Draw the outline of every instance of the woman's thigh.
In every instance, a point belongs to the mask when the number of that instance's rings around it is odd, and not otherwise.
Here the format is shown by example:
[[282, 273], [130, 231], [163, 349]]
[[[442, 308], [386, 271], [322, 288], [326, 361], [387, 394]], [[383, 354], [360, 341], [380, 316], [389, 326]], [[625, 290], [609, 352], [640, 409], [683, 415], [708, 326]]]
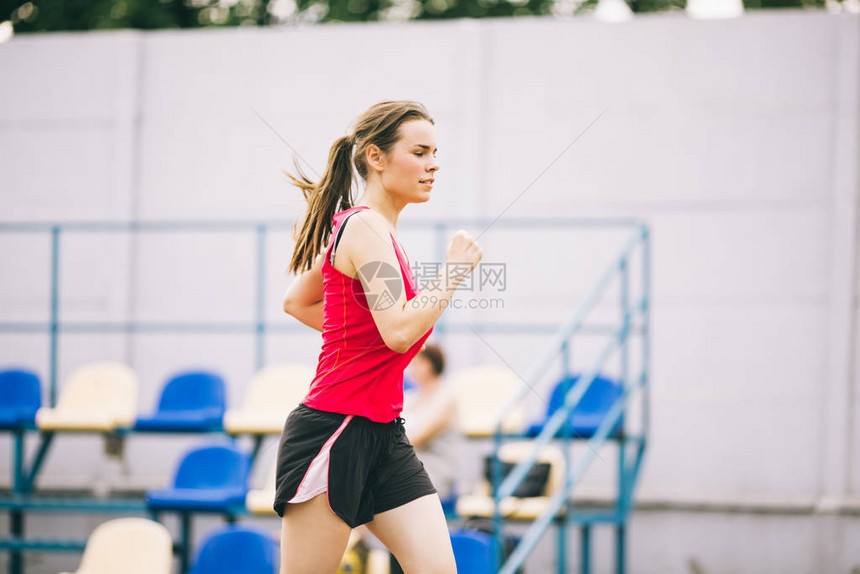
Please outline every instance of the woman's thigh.
[[420, 498], [401, 506], [376, 515], [367, 527], [395, 556], [406, 574], [456, 574], [456, 567], [447, 525], [438, 495], [432, 494]]
[[324, 574], [336, 572], [343, 556], [351, 530], [349, 526], [329, 508], [326, 492], [305, 502], [296, 504], [287, 504], [282, 521], [280, 574]]

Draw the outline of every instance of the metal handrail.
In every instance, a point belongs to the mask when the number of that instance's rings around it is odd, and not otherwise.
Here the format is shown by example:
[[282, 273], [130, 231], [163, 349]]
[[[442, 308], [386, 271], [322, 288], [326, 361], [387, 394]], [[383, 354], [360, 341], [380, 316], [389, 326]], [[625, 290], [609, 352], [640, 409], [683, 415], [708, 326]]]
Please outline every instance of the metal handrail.
[[626, 329], [623, 327], [618, 329], [612, 339], [606, 345], [589, 371], [578, 380], [576, 385], [566, 397], [563, 405], [548, 419], [539, 434], [532, 441], [533, 447], [529, 454], [518, 462], [498, 488], [496, 497], [500, 500], [512, 495], [517, 488], [525, 478], [529, 470], [536, 460], [542, 448], [548, 445], [557, 434], [593, 381], [611, 354], [619, 345], [626, 334]]
[[[569, 496], [597, 455], [597, 451], [606, 441], [611, 430], [623, 415], [631, 393], [641, 389], [647, 392], [649, 349], [647, 343], [648, 326], [650, 267], [649, 233], [647, 226], [641, 226], [623, 248], [567, 322], [559, 328], [556, 335], [530, 367], [521, 387], [499, 412], [495, 427], [492, 477], [493, 489], [493, 525], [499, 548], [504, 548], [502, 527], [501, 502], [515, 492], [537, 460], [542, 449], [556, 437], [615, 349], [623, 346], [622, 365], [622, 393], [609, 410], [588, 442], [589, 450], [574, 468], [566, 452], [567, 467], [563, 486], [551, 497], [545, 509], [531, 525], [514, 550], [498, 571], [502, 574], [513, 574], [524, 562], [563, 507], [569, 504]], [[604, 294], [615, 276], [620, 273], [622, 282], [621, 295], [622, 321], [589, 369], [566, 394], [563, 405], [553, 413], [533, 440], [528, 454], [517, 462], [502, 481], [499, 453], [504, 435], [503, 424], [509, 414], [535, 387], [559, 355], [566, 361], [571, 338], [581, 330], [587, 317]], [[632, 471], [619, 467], [619, 500], [617, 520], [624, 521], [628, 507], [626, 488], [632, 492], [645, 444], [648, 417], [647, 396], [643, 406], [643, 435], [639, 443], [639, 454]], [[627, 340], [632, 331], [633, 323], [642, 316], [643, 354], [642, 370], [635, 385], [627, 385]], [[631, 308], [628, 301], [629, 261], [634, 249], [642, 244], [643, 271], [642, 298]], [[564, 560], [566, 541], [562, 530], [560, 537], [559, 560]], [[619, 572], [623, 570], [623, 549], [619, 549]], [[566, 432], [563, 437], [567, 444], [572, 437]], [[586, 557], [582, 571], [589, 569]], [[621, 461], [626, 455], [619, 446]], [[564, 571], [565, 565], [560, 563], [558, 571]], [[569, 520], [569, 512], [562, 520]]]
[[587, 296], [583, 303], [578, 306], [568, 321], [558, 329], [554, 338], [544, 349], [542, 353], [532, 364], [523, 378], [525, 385], [521, 386], [519, 391], [505, 404], [500, 412], [496, 427], [496, 433], [501, 434], [504, 419], [519, 405], [545, 373], [562, 350], [569, 339], [583, 328], [587, 316], [593, 309], [608, 286], [619, 270], [619, 263], [625, 260], [629, 254], [647, 233], [647, 228], [640, 224], [636, 234], [630, 239], [614, 262], [609, 266]]
[[[514, 551], [499, 571], [499, 574], [512, 574], [521, 567], [532, 550], [536, 547], [544, 533], [567, 502], [569, 491], [565, 489], [560, 489], [549, 500], [546, 508], [531, 525]], [[620, 417], [631, 392], [640, 388], [644, 384], [640, 377], [640, 381], [635, 387], [625, 390], [621, 396], [616, 401], [593, 437], [599, 437], [596, 441], [592, 438], [591, 442], [595, 442], [599, 445], [605, 442], [612, 427]], [[596, 449], [589, 451], [573, 472], [569, 473], [569, 477], [574, 483], [580, 479], [596, 456]]]

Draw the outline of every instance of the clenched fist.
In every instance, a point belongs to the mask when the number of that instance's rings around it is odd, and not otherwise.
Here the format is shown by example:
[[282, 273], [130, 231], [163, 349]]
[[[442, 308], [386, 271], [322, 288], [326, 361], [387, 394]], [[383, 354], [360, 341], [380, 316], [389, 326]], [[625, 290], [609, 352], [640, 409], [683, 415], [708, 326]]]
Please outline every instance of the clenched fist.
[[458, 268], [460, 280], [470, 273], [482, 258], [482, 250], [476, 241], [464, 230], [459, 230], [452, 239], [447, 249], [446, 258], [446, 264], [461, 264], [464, 268]]

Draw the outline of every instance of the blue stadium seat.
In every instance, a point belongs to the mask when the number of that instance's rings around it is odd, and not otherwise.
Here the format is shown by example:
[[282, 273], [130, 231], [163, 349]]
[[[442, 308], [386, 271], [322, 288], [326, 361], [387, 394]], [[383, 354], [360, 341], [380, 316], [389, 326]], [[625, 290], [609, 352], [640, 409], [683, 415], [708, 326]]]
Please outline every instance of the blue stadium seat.
[[464, 530], [452, 530], [450, 535], [458, 572], [473, 574], [495, 574], [493, 554], [498, 546], [497, 542], [491, 535], [481, 531], [462, 529]]
[[277, 574], [279, 566], [279, 545], [273, 534], [260, 527], [249, 524], [224, 525], [212, 531], [205, 537], [189, 574]]
[[444, 513], [447, 519], [451, 519], [456, 518], [456, 506], [458, 498], [457, 492], [452, 492], [448, 497], [440, 499], [441, 505]]
[[[609, 410], [617, 399], [622, 393], [622, 388], [620, 384], [602, 376], [597, 375], [573, 411], [571, 417], [568, 422], [572, 438], [588, 438], [592, 437]], [[572, 388], [581, 377], [577, 375], [561, 380], [554, 389], [549, 402], [546, 415], [542, 420], [531, 425], [527, 430], [528, 436], [535, 436], [539, 434], [548, 420], [564, 403], [566, 389]], [[623, 415], [610, 433], [610, 437], [617, 437], [623, 428]], [[565, 430], [562, 426], [559, 435]]]
[[135, 430], [144, 431], [187, 432], [221, 431], [225, 407], [225, 382], [218, 374], [202, 371], [194, 371], [181, 373], [172, 377], [164, 386], [156, 412], [148, 417], [139, 417], [135, 424]]
[[250, 457], [230, 441], [219, 442], [193, 449], [186, 453], [179, 465], [171, 488], [147, 490], [145, 499], [147, 506], [152, 510], [221, 512], [226, 513], [240, 513], [244, 508], [250, 465]]
[[9, 429], [24, 426], [35, 426], [35, 413], [41, 406], [41, 388], [39, 376], [29, 370], [21, 369], [9, 369], [0, 371], [0, 428]]

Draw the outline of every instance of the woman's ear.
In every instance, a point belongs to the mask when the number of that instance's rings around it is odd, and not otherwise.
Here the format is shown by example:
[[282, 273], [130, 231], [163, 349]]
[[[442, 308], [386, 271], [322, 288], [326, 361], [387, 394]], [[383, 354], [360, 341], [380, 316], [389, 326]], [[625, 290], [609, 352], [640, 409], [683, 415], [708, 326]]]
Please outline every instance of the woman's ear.
[[366, 160], [368, 166], [377, 171], [381, 171], [384, 167], [384, 157], [380, 149], [375, 144], [371, 144], [367, 147], [366, 154]]

